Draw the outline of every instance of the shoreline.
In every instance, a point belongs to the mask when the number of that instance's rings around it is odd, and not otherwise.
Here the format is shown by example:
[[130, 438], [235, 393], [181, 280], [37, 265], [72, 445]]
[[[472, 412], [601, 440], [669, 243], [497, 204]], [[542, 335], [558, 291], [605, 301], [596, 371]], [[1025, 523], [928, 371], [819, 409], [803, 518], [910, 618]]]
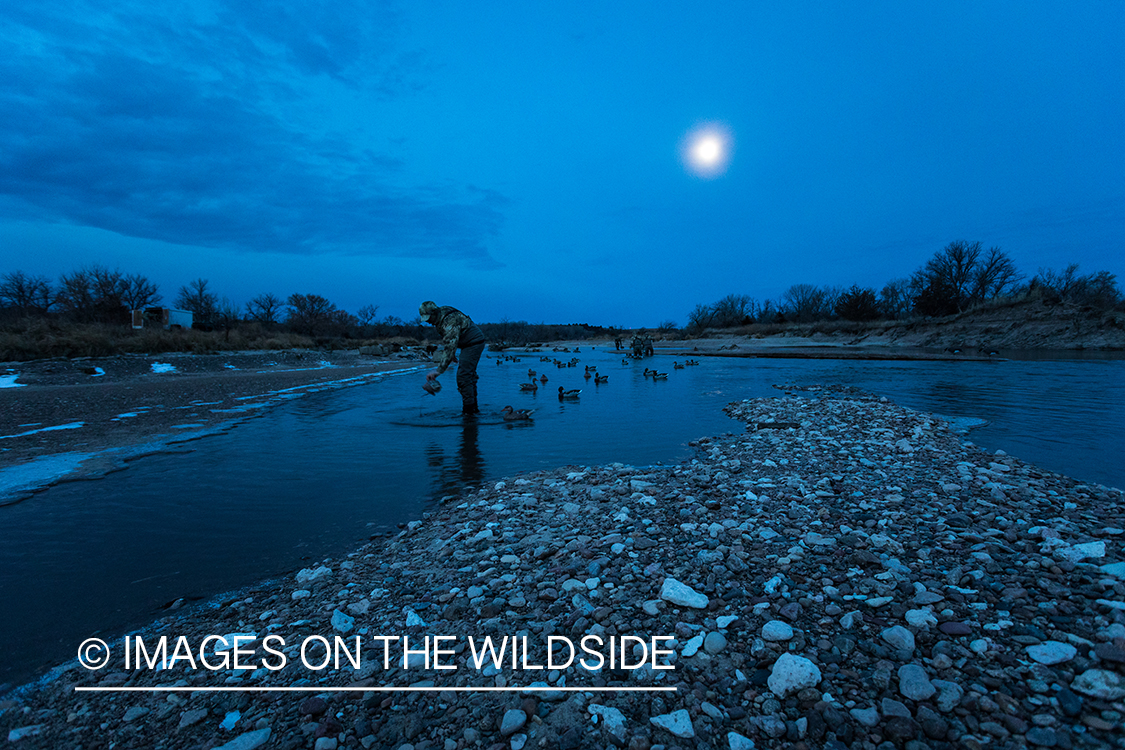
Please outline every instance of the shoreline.
[[14, 374], [12, 383], [0, 393], [6, 407], [0, 414], [0, 506], [20, 502], [58, 483], [96, 478], [125, 467], [128, 461], [173, 449], [176, 445], [224, 432], [286, 400], [323, 390], [359, 385], [396, 373], [417, 369], [426, 363], [411, 353], [394, 359], [371, 357], [354, 352], [316, 352], [288, 350], [272, 352], [231, 352], [215, 355], [165, 354], [70, 360], [45, 360], [33, 363], [6, 363], [2, 366]]
[[[931, 747], [980, 746], [1001, 741], [1044, 746], [1104, 747], [1120, 729], [1125, 697], [1125, 601], [1122, 492], [1084, 483], [964, 443], [943, 419], [840, 389], [810, 388], [727, 406], [727, 412], [750, 427], [745, 433], [699, 440], [697, 457], [669, 467], [567, 467], [489, 482], [390, 538], [313, 566], [294, 577], [259, 583], [199, 608], [157, 619], [146, 631], [190, 637], [254, 632], [258, 650], [267, 634], [280, 635], [290, 648], [308, 635], [352, 636], [366, 628], [363, 667], [310, 672], [292, 659], [285, 669], [124, 671], [120, 662], [92, 673], [71, 662], [48, 682], [22, 687], [0, 707], [0, 729], [18, 734], [20, 747], [55, 747], [100, 737], [121, 747], [170, 747], [346, 747], [411, 742], [416, 749], [487, 747], [724, 746], [820, 746], [833, 741], [852, 747], [921, 740]], [[479, 637], [521, 634], [540, 644], [550, 637], [674, 635], [674, 670], [473, 670], [456, 654], [454, 671], [385, 669], [370, 635]], [[675, 693], [538, 692], [403, 694], [377, 692], [387, 685], [559, 686], [560, 676], [571, 687], [677, 687]], [[73, 687], [157, 687], [307, 686], [310, 694], [189, 693], [75, 693]], [[330, 693], [331, 686], [351, 686], [360, 693]]]

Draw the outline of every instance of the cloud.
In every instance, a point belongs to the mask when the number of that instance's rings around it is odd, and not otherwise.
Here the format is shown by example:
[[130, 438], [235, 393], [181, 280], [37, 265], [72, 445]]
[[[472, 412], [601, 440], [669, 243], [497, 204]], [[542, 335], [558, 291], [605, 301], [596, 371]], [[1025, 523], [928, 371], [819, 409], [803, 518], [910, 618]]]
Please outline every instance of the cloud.
[[356, 129], [318, 117], [317, 102], [336, 95], [371, 103], [405, 95], [420, 86], [411, 54], [399, 54], [392, 44], [397, 21], [390, 9], [359, 1], [288, 3], [285, 8], [232, 0], [156, 9], [145, 3], [121, 4], [108, 11], [82, 2], [41, 4], [1, 13], [0, 42], [7, 51], [0, 61], [0, 209], [14, 216], [87, 225], [126, 235], [183, 244], [256, 251], [452, 258], [485, 267], [495, 265], [487, 245], [502, 227], [503, 196], [469, 186], [412, 184], [407, 165], [392, 154], [375, 152]]

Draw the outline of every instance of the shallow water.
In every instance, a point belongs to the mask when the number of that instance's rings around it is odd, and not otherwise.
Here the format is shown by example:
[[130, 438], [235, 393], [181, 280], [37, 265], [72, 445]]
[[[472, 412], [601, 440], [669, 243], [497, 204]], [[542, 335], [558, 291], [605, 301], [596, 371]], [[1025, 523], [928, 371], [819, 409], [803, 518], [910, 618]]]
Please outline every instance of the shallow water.
[[[624, 365], [617, 353], [583, 349], [577, 355], [583, 363], [563, 370], [525, 354], [519, 363], [480, 362], [482, 417], [468, 427], [462, 421], [452, 373], [443, 378], [446, 388], [436, 398], [423, 394], [421, 373], [395, 376], [367, 386], [312, 394], [282, 405], [225, 433], [181, 446], [178, 453], [151, 456], [101, 480], [60, 485], [17, 505], [0, 508], [0, 631], [0, 682], [19, 682], [72, 656], [85, 637], [115, 635], [151, 620], [162, 605], [182, 597], [207, 597], [296, 569], [355, 547], [373, 533], [413, 519], [465, 485], [537, 469], [619, 462], [637, 465], [674, 462], [688, 456], [690, 439], [744, 429], [720, 411], [730, 400], [777, 395], [772, 383], [844, 383], [881, 393], [907, 407], [988, 420], [970, 439], [1081, 479], [1125, 487], [1119, 447], [1125, 443], [1125, 361], [905, 362], [700, 358], [700, 366], [673, 371], [668, 356]], [[504, 423], [497, 412], [505, 405], [536, 409], [532, 423]], [[535, 395], [518, 391], [530, 367], [550, 379]], [[597, 387], [582, 378], [584, 364], [595, 364], [610, 381]], [[584, 389], [578, 402], [559, 403], [557, 386]], [[642, 377], [645, 365], [671, 370], [667, 382]]]

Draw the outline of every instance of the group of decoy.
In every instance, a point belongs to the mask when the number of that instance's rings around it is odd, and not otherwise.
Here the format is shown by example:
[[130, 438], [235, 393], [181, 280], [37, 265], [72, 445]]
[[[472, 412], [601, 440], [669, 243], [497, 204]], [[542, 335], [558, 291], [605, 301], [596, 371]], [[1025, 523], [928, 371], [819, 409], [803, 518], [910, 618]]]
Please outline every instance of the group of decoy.
[[654, 369], [650, 369], [646, 367], [643, 373], [643, 377], [651, 377], [654, 381], [659, 380], [665, 380], [668, 376], [668, 372], [661, 373]]

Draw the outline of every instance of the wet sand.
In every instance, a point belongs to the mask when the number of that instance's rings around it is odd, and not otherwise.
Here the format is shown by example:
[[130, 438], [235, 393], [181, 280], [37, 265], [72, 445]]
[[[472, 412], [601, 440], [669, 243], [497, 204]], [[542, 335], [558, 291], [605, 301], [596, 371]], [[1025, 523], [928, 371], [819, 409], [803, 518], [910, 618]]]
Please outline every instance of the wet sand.
[[17, 385], [0, 391], [0, 503], [15, 501], [48, 484], [85, 473], [101, 473], [125, 460], [217, 430], [262, 413], [276, 403], [317, 390], [363, 384], [383, 373], [426, 365], [414, 354], [379, 358], [348, 352], [282, 351], [194, 355], [172, 354], [9, 363], [0, 366]]

